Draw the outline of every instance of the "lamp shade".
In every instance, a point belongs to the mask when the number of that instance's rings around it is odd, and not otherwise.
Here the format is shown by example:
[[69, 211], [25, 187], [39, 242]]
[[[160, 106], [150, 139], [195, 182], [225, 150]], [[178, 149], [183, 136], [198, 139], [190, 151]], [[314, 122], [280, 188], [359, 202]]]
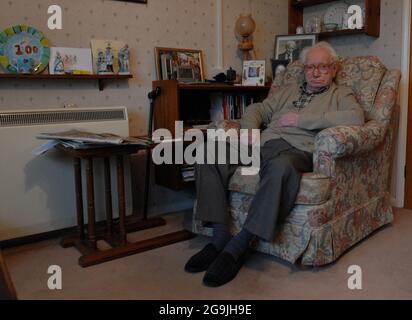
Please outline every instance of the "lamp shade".
[[256, 24], [251, 15], [249, 14], [247, 15], [241, 15], [238, 19], [235, 26], [235, 29], [238, 34], [243, 37], [247, 37], [254, 33], [254, 32], [256, 28]]

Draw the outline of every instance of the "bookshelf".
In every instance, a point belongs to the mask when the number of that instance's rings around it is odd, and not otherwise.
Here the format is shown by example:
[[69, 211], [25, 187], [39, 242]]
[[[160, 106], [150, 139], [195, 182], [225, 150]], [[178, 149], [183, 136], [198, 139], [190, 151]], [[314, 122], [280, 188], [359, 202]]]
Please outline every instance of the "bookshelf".
[[[210, 112], [213, 104], [216, 109], [216, 101], [214, 97], [219, 96], [223, 98], [228, 96], [233, 101], [234, 108], [236, 108], [236, 103], [240, 103], [242, 99], [248, 102], [259, 102], [264, 100], [268, 95], [271, 85], [261, 86], [237, 86], [226, 84], [183, 84], [173, 80], [153, 81], [153, 89], [160, 88], [161, 92], [160, 96], [156, 99], [154, 107], [154, 129], [168, 129], [175, 136], [175, 121], [183, 121], [185, 130], [192, 129], [194, 125], [203, 125], [211, 122]], [[187, 169], [185, 165], [162, 165], [156, 167], [156, 183], [160, 185], [176, 191], [184, 189], [190, 182], [186, 182], [182, 177], [182, 168]], [[239, 118], [242, 112], [233, 111], [234, 118]]]
[[[366, 34], [366, 35], [378, 38], [380, 33], [381, 0], [365, 0], [365, 27], [361, 30], [339, 30], [331, 32], [321, 32], [319, 35], [319, 39], [323, 39], [331, 37], [342, 36], [357, 34]], [[336, 0], [289, 0], [289, 34], [295, 34], [297, 26], [303, 26], [303, 17], [305, 8], [322, 4], [337, 2]]]

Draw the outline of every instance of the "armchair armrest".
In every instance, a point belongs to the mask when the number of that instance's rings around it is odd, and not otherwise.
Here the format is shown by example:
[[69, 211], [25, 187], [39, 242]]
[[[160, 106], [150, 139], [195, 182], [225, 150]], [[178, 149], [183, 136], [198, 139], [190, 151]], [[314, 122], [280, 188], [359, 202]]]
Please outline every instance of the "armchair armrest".
[[334, 159], [346, 156], [355, 155], [371, 151], [380, 145], [383, 141], [387, 130], [386, 126], [374, 120], [371, 120], [363, 126], [338, 126], [321, 131], [317, 136], [315, 140], [315, 152], [318, 153], [328, 154]]

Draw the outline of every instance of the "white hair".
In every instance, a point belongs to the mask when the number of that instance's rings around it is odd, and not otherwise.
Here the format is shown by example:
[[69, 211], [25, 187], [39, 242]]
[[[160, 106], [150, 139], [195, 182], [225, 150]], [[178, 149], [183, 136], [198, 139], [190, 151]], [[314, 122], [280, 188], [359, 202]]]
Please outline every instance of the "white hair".
[[308, 53], [312, 50], [314, 49], [321, 48], [326, 49], [329, 53], [332, 61], [331, 62], [333, 63], [337, 61], [338, 60], [338, 56], [335, 50], [328, 42], [322, 41], [323, 42], [318, 42], [318, 43], [311, 47], [305, 47], [302, 51], [300, 55], [300, 59], [301, 63], [305, 64], [307, 60]]

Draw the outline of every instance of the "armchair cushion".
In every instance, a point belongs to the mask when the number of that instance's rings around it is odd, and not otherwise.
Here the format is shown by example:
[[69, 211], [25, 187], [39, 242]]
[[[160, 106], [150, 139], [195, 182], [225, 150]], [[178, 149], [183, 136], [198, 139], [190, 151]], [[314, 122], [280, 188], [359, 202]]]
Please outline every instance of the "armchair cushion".
[[[319, 205], [328, 201], [330, 197], [330, 178], [321, 174], [309, 173], [305, 173], [302, 177], [300, 185], [300, 189], [295, 204], [300, 205]], [[250, 195], [254, 195], [257, 190], [259, 182], [259, 175], [241, 175], [241, 168], [238, 168], [232, 177], [229, 183], [229, 190]]]

